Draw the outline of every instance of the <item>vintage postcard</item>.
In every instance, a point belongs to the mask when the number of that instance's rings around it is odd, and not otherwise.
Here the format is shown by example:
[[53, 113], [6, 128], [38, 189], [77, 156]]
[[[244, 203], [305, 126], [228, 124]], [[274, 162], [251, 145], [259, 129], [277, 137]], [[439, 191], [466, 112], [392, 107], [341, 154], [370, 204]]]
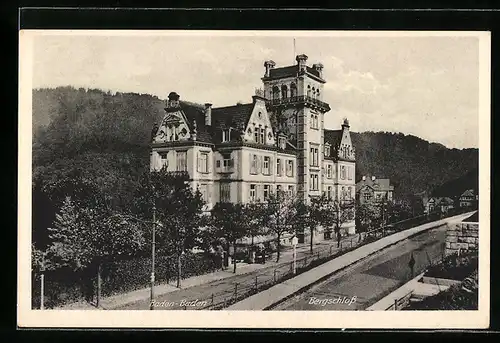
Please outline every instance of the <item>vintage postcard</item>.
[[21, 30], [20, 39], [18, 274], [18, 327], [265, 328], [487, 328], [489, 324], [490, 212], [490, 32], [399, 31], [90, 31]]

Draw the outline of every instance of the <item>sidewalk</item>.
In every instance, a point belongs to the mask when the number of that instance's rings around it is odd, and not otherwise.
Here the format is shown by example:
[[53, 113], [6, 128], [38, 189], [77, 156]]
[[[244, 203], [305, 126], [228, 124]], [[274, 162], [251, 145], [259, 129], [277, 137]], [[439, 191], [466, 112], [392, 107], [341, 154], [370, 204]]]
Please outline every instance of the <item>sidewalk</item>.
[[297, 293], [321, 280], [326, 278], [339, 271], [383, 249], [424, 231], [444, 225], [448, 222], [459, 221], [470, 216], [471, 213], [467, 213], [425, 224], [387, 236], [378, 240], [360, 247], [308, 271], [298, 275], [295, 277], [247, 298], [228, 307], [227, 310], [264, 310], [285, 299]]
[[[280, 253], [280, 260], [276, 264], [276, 253], [263, 264], [257, 263], [253, 264], [243, 263], [237, 263], [236, 273], [233, 273], [233, 264], [225, 269], [210, 273], [191, 277], [181, 280], [181, 288], [176, 288], [176, 280], [155, 286], [155, 298], [174, 292], [212, 283], [236, 276], [256, 273], [268, 268], [280, 266], [289, 263], [293, 260], [293, 248], [285, 246]], [[129, 304], [144, 300], [149, 300], [151, 290], [149, 286], [141, 289], [101, 298], [101, 305], [102, 309], [112, 310]], [[74, 310], [89, 309], [97, 309], [94, 305], [84, 302], [77, 302], [55, 308], [61, 310], [76, 309]], [[336, 247], [337, 243], [335, 240], [325, 240], [314, 244], [314, 253], [328, 249], [332, 246]], [[297, 259], [306, 256], [310, 256], [310, 247], [309, 243], [300, 243], [296, 249]], [[347, 242], [359, 235], [345, 236], [341, 242]]]

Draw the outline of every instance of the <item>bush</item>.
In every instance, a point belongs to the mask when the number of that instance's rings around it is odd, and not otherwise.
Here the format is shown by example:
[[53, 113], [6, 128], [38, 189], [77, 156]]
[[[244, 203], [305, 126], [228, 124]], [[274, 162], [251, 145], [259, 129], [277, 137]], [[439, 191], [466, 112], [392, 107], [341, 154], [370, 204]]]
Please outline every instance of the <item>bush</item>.
[[[146, 287], [150, 284], [151, 266], [151, 259], [147, 258], [141, 258], [125, 261], [121, 261], [110, 264], [103, 275], [104, 280], [102, 294], [109, 295], [133, 290]], [[182, 279], [199, 275], [205, 274], [216, 270], [216, 260], [214, 255], [209, 258], [204, 254], [200, 253], [193, 254], [189, 252], [181, 256]], [[175, 280], [177, 276], [177, 258], [174, 256], [159, 256], [155, 262], [155, 283], [159, 284]]]
[[478, 310], [478, 292], [468, 292], [462, 289], [460, 285], [453, 285], [448, 289], [433, 296], [428, 297], [421, 301], [412, 304], [404, 310]]
[[[66, 269], [58, 269], [58, 270], [46, 272], [45, 277], [44, 298], [45, 308], [50, 308], [82, 300], [91, 301], [96, 289], [96, 273], [90, 269], [78, 272]], [[102, 266], [102, 297], [130, 291], [150, 286], [151, 258], [136, 258], [111, 263]], [[182, 256], [182, 279], [208, 273], [216, 270], [217, 262], [215, 255], [206, 256], [206, 254], [189, 252]], [[157, 256], [155, 263], [155, 279], [156, 285], [177, 279], [177, 260], [175, 256]], [[40, 282], [39, 275], [32, 275], [32, 308], [40, 308]]]
[[428, 269], [426, 276], [432, 277], [449, 279], [458, 280], [463, 280], [470, 275], [476, 270], [478, 269], [478, 254], [475, 250], [473, 251], [466, 251], [462, 252], [459, 256], [455, 254], [447, 256], [444, 261], [440, 264], [432, 266]]

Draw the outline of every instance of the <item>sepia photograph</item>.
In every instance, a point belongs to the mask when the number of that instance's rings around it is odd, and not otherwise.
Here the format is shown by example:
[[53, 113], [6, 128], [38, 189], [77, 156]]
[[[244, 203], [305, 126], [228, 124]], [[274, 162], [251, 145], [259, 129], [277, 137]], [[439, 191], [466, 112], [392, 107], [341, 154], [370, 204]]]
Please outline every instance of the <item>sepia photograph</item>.
[[489, 262], [490, 36], [488, 32], [204, 31], [78, 31], [20, 30], [20, 91], [19, 210], [32, 216], [19, 216], [19, 271], [18, 288], [19, 322], [49, 326], [111, 326], [258, 327], [437, 327], [487, 327], [489, 307]]

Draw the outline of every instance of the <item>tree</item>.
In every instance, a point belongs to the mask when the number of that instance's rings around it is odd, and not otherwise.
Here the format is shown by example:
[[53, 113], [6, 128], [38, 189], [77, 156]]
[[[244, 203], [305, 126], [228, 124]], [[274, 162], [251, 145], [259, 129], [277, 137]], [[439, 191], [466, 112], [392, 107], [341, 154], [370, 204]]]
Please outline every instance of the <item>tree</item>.
[[359, 232], [363, 232], [368, 231], [374, 226], [374, 224], [378, 222], [381, 216], [381, 208], [375, 204], [371, 202], [361, 203], [356, 205], [356, 220], [357, 224], [356, 226]]
[[168, 172], [166, 168], [145, 173], [138, 191], [137, 211], [148, 218], [154, 206], [158, 221], [162, 223], [158, 232], [159, 251], [168, 254], [175, 254], [177, 261], [177, 287], [181, 288], [182, 270], [182, 255], [188, 250], [193, 248], [197, 245], [200, 234], [200, 229], [204, 223], [203, 209], [204, 203], [201, 193], [192, 189], [189, 183], [189, 175], [184, 172]]
[[53, 245], [54, 256], [58, 259], [60, 265], [66, 265], [75, 270], [80, 270], [91, 267], [97, 274], [97, 308], [100, 304], [101, 294], [101, 278], [102, 264], [133, 254], [142, 248], [145, 240], [142, 231], [135, 225], [126, 221], [121, 214], [113, 214], [106, 206], [97, 206], [93, 207], [85, 206], [76, 207], [70, 196], [66, 198], [51, 228], [49, 228], [50, 235]]
[[46, 271], [53, 270], [57, 268], [57, 267], [53, 262], [52, 256], [53, 252], [52, 246], [43, 251], [36, 248], [35, 244], [32, 243], [31, 248], [31, 252], [32, 272], [40, 275], [40, 309], [44, 310], [44, 289], [45, 275]]
[[279, 262], [281, 247], [281, 239], [284, 234], [289, 233], [295, 233], [295, 228], [293, 227], [299, 223], [298, 217], [299, 209], [298, 203], [301, 200], [282, 191], [278, 191], [277, 193], [271, 193], [268, 198], [262, 205], [262, 214], [263, 224], [268, 231], [270, 233], [276, 237], [277, 257], [276, 262]]
[[249, 234], [251, 238], [251, 245], [254, 246], [254, 238], [259, 235], [263, 233], [263, 221], [262, 217], [263, 213], [263, 208], [261, 203], [257, 202], [251, 202], [244, 205], [243, 210], [243, 215], [245, 219], [245, 222], [247, 234]]
[[334, 228], [336, 234], [340, 233], [340, 231], [343, 225], [344, 224], [354, 219], [354, 211], [355, 211], [353, 203], [345, 201], [339, 200], [335, 200], [328, 202], [325, 206], [325, 211], [326, 211], [332, 214], [331, 216]]
[[327, 229], [331, 228], [334, 218], [335, 213], [332, 209], [334, 205], [333, 200], [329, 198], [324, 194], [319, 197], [312, 198], [309, 205], [301, 205], [306, 207], [306, 211], [308, 214], [307, 227], [309, 227], [310, 233], [310, 252], [313, 253], [313, 238], [314, 234], [317, 230], [318, 226], [320, 225]]
[[[227, 248], [232, 245], [234, 253], [233, 258], [234, 267], [233, 272], [236, 273], [236, 261], [235, 257], [236, 253], [236, 242], [247, 234], [247, 229], [246, 218], [244, 214], [244, 205], [237, 203], [217, 203], [212, 210], [212, 223], [214, 230], [215, 237], [223, 238], [227, 244]], [[229, 249], [227, 250], [229, 254]]]

